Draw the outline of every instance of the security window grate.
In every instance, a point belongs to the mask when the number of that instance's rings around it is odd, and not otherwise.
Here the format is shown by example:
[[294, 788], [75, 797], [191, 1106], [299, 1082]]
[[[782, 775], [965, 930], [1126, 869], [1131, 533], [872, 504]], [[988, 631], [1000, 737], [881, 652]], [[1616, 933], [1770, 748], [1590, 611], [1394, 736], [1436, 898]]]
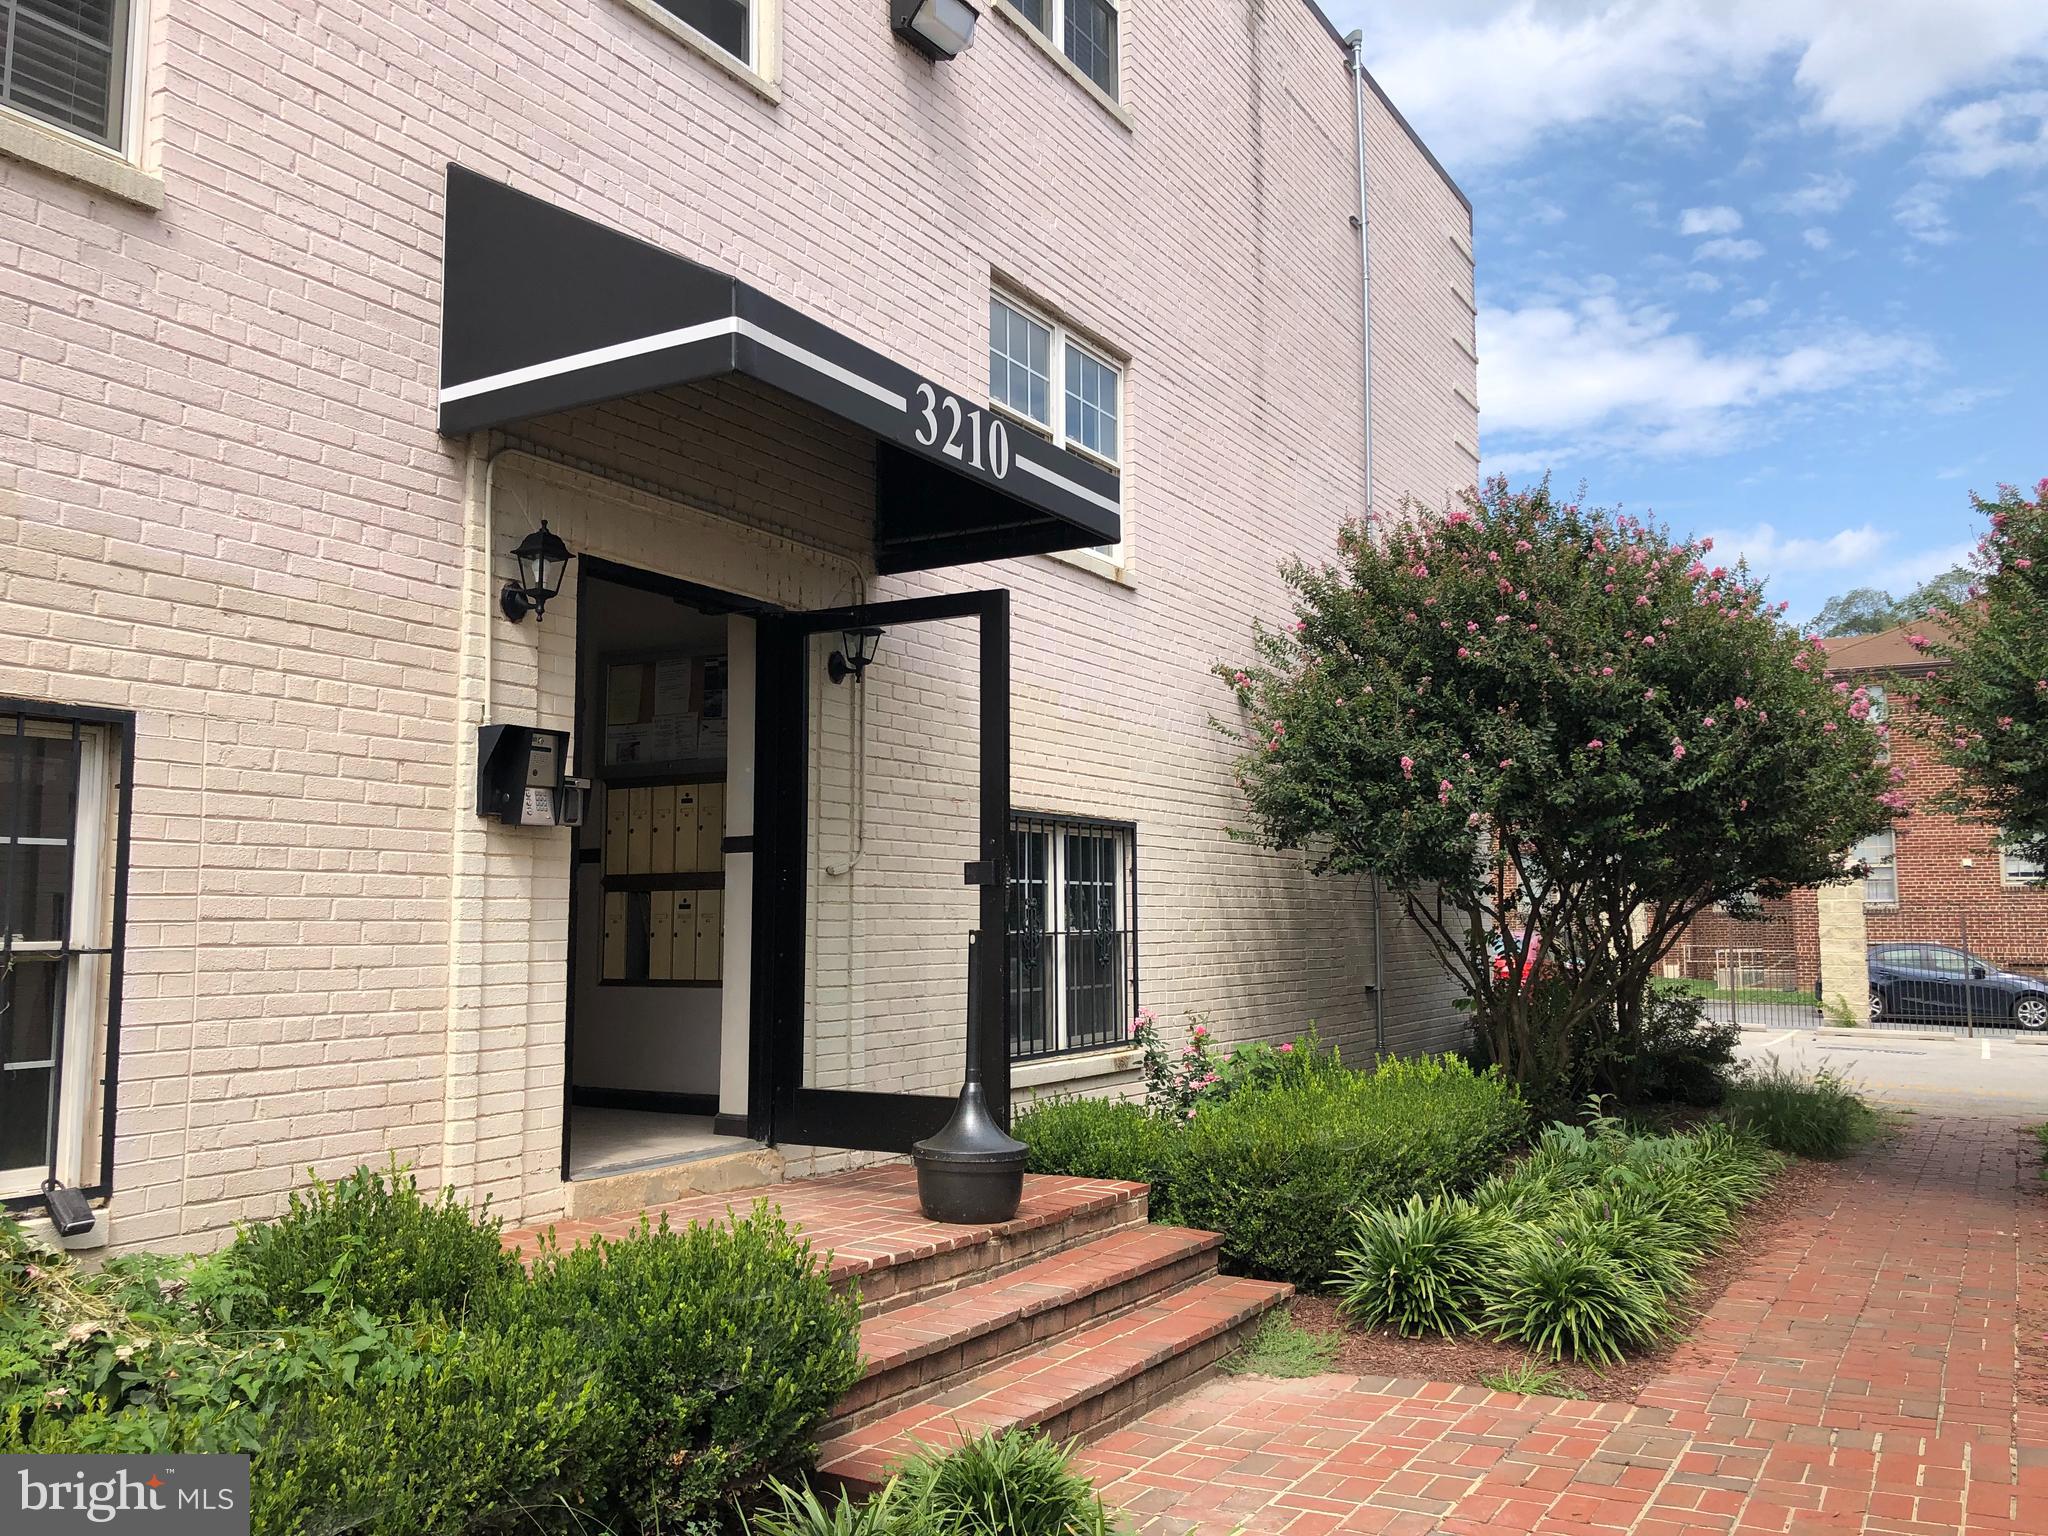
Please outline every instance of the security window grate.
[[131, 7], [128, 0], [0, 0], [0, 102], [97, 142], [118, 148], [124, 132], [123, 114]]
[[1009, 950], [1010, 954], [1009, 1041], [1013, 1061], [1105, 1048], [1125, 1041], [1138, 1005], [1135, 828], [1127, 823], [1018, 812], [1010, 820]]

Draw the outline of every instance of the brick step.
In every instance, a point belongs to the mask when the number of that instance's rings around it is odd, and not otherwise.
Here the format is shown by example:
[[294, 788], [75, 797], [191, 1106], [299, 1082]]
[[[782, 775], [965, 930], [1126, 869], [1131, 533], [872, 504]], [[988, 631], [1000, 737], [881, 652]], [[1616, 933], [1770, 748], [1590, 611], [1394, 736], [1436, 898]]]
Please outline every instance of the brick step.
[[1103, 1320], [1030, 1352], [1021, 1353], [960, 1380], [956, 1385], [831, 1438], [820, 1448], [820, 1476], [857, 1493], [871, 1492], [885, 1482], [892, 1466], [924, 1445], [946, 1449], [989, 1430], [1034, 1426], [1059, 1439], [1109, 1427], [1172, 1392], [1234, 1348], [1266, 1312], [1291, 1293], [1285, 1284], [1213, 1275], [1133, 1311]]
[[910, 1393], [953, 1380], [1092, 1323], [1132, 1309], [1216, 1273], [1221, 1239], [1215, 1234], [1159, 1225], [1120, 1229], [981, 1282], [967, 1284], [866, 1319], [860, 1334], [868, 1373], [836, 1406], [833, 1417], [843, 1431], [891, 1410]]
[[[1028, 1184], [1025, 1204], [1011, 1221], [990, 1227], [946, 1226], [915, 1219], [915, 1231], [888, 1233], [873, 1241], [819, 1239], [832, 1250], [831, 1277], [835, 1285], [859, 1284], [864, 1320], [981, 1283], [1118, 1232], [1145, 1229], [1148, 1219], [1148, 1186], [1108, 1181], [1056, 1181], [1049, 1179]], [[914, 1210], [914, 1184], [906, 1196]]]

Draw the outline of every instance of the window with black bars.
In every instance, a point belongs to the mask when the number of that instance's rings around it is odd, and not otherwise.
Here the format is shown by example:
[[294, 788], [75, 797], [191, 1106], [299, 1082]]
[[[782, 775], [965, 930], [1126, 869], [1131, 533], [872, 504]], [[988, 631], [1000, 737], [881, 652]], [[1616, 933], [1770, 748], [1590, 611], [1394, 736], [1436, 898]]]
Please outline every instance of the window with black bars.
[[0, 0], [0, 101], [20, 111], [106, 145], [120, 147], [124, 130], [123, 113], [131, 10], [129, 0]]
[[1009, 821], [1009, 1044], [1012, 1060], [1020, 1061], [1105, 1048], [1125, 1042], [1138, 1006], [1138, 970], [1135, 827], [1129, 823], [1014, 811]]
[[116, 765], [122, 748], [118, 725], [0, 703], [0, 1201], [34, 1196], [51, 1179], [75, 1187], [105, 1183], [107, 1135], [100, 1129], [101, 1160], [88, 1168], [89, 1114], [101, 1033], [118, 990], [118, 961], [114, 940], [120, 885], [110, 854], [117, 817]]

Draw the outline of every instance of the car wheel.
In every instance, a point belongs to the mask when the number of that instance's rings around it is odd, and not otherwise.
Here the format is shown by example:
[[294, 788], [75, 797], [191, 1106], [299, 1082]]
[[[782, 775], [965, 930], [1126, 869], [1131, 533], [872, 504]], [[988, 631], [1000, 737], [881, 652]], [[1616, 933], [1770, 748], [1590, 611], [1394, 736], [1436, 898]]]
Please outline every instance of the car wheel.
[[2013, 1015], [2015, 1023], [2021, 1028], [2027, 1030], [2041, 1030], [2048, 1027], [2048, 996], [2030, 994], [2019, 998], [2015, 1003]]
[[1882, 1020], [1886, 1013], [1886, 1004], [1884, 994], [1880, 988], [1874, 986], [1870, 989], [1868, 1015], [1871, 1022], [1876, 1023]]

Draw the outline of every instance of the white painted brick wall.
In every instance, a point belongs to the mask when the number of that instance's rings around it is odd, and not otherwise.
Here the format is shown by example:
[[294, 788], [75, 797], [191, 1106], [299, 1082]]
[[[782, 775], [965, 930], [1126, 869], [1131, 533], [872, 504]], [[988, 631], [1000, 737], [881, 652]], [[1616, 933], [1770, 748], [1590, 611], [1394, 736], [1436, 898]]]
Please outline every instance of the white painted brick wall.
[[[994, 14], [963, 58], [934, 69], [890, 39], [878, 6], [787, 0], [781, 104], [769, 104], [612, 0], [507, 8], [466, 0], [337, 0], [314, 11], [228, 0], [152, 5], [143, 163], [163, 174], [166, 207], [154, 214], [0, 158], [0, 693], [139, 712], [115, 1225], [124, 1243], [196, 1243], [273, 1209], [302, 1172], [395, 1154], [531, 1217], [557, 1208], [566, 866], [556, 841], [483, 828], [469, 812], [468, 755], [490, 629], [496, 699], [562, 708], [567, 662], [522, 654], [537, 632], [493, 618], [470, 455], [434, 434], [443, 166], [452, 159], [745, 278], [968, 394], [983, 387], [987, 287], [1000, 276], [1128, 355], [1127, 468], [1136, 582], [1126, 587], [1042, 558], [871, 585], [874, 596], [1003, 583], [1015, 592], [1017, 800], [1138, 822], [1145, 998], [1171, 1020], [1200, 1010], [1224, 1038], [1292, 1033], [1312, 1019], [1355, 1054], [1370, 1045], [1370, 927], [1361, 896], [1227, 840], [1236, 813], [1210, 663], [1242, 655], [1251, 619], [1281, 613], [1280, 556], [1328, 550], [1337, 521], [1361, 507], [1358, 274], [1350, 83], [1342, 50], [1295, 0], [1132, 0], [1125, 8], [1127, 130]], [[1441, 498], [1475, 469], [1468, 215], [1379, 102], [1371, 99], [1378, 500]], [[867, 534], [866, 446], [830, 435], [789, 452], [801, 411], [739, 385], [698, 398], [632, 401], [533, 427], [526, 436], [712, 507], [858, 556]], [[707, 535], [653, 495], [596, 500], [555, 489], [576, 546], [685, 575]], [[1445, 990], [1388, 905], [1388, 1032], [1405, 1046], [1444, 1039]], [[841, 601], [854, 572], [778, 550], [752, 569], [784, 601]], [[914, 977], [849, 929], [877, 996]], [[530, 527], [506, 495], [495, 550]]]

